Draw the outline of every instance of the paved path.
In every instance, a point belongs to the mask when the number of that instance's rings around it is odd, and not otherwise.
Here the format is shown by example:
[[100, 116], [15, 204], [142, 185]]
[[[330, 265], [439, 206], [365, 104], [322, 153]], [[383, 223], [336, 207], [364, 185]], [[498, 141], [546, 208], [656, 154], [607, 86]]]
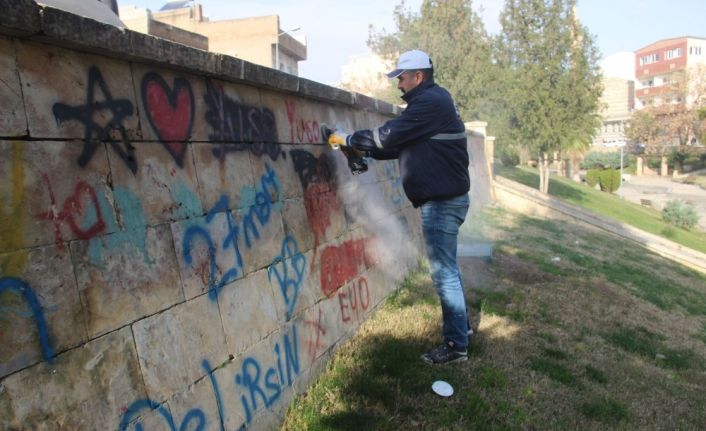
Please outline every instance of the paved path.
[[674, 181], [670, 178], [666, 178], [657, 176], [632, 176], [628, 181], [623, 183], [622, 187], [618, 190], [617, 194], [630, 201], [639, 204], [641, 199], [651, 200], [653, 208], [661, 211], [669, 200], [680, 200], [693, 203], [697, 212], [700, 216], [699, 227], [706, 232], [706, 190], [703, 189], [696, 185], [679, 183]]

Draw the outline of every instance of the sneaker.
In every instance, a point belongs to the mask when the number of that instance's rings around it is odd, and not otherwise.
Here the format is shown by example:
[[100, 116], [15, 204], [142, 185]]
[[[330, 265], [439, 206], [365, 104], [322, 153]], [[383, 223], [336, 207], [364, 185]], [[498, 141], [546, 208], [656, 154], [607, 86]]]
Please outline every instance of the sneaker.
[[466, 349], [457, 350], [457, 349], [453, 347], [453, 343], [449, 342], [442, 345], [431, 350], [421, 356], [421, 360], [429, 364], [442, 364], [465, 361], [469, 358]]

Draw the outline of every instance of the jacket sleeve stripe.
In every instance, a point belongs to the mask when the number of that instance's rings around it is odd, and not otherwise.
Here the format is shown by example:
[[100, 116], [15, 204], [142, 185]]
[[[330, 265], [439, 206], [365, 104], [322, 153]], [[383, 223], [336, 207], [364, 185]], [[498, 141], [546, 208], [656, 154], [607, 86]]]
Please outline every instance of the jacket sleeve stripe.
[[373, 139], [376, 146], [381, 149], [383, 148], [383, 146], [381, 142], [380, 137], [379, 129], [378, 128], [374, 128], [376, 129], [373, 129]]

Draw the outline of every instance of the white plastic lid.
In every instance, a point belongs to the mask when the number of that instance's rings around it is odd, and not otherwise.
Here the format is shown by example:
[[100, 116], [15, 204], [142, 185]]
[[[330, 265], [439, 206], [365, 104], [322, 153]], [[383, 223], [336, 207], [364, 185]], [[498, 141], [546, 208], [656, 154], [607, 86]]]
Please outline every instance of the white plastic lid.
[[435, 381], [432, 385], [432, 390], [437, 394], [443, 397], [449, 397], [453, 395], [454, 391], [453, 387], [448, 383], [444, 381], [438, 380], [440, 381]]

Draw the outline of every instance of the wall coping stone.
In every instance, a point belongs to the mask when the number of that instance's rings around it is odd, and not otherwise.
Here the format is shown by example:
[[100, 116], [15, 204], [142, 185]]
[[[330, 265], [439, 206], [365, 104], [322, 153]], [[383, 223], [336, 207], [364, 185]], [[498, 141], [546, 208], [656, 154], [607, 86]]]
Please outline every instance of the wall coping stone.
[[166, 65], [185, 72], [205, 75], [219, 79], [273, 89], [303, 97], [387, 115], [398, 115], [402, 112], [400, 107], [362, 95], [333, 87], [226, 55], [202, 50], [149, 35], [109, 25], [65, 11], [47, 6], [39, 6], [32, 0], [0, 0], [0, 10], [6, 11], [0, 17], [0, 34], [32, 40], [119, 59], [162, 66]]

